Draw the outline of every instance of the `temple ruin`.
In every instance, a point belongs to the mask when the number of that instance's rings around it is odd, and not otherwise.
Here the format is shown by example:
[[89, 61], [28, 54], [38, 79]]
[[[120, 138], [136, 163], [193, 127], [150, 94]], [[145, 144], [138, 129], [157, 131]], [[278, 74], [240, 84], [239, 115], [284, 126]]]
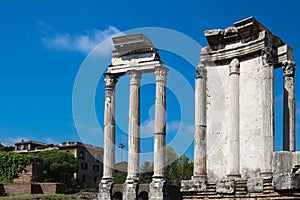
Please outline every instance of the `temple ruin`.
[[[300, 153], [295, 151], [295, 92], [294, 83], [295, 65], [293, 58], [292, 48], [271, 32], [254, 18], [250, 17], [234, 24], [236, 26], [222, 29], [204, 31], [209, 45], [202, 49], [200, 63], [197, 69], [196, 83], [194, 153], [194, 171], [191, 180], [182, 181], [181, 191], [185, 199], [226, 199], [230, 198], [239, 199], [245, 198], [250, 199], [268, 199], [272, 198], [281, 199], [300, 199], [300, 192]], [[283, 152], [274, 152], [274, 70], [279, 70], [282, 69], [284, 84]]]
[[113, 53], [112, 64], [108, 68], [107, 73], [104, 74], [106, 83], [106, 95], [104, 119], [104, 154], [103, 177], [100, 184], [99, 199], [112, 199], [112, 186], [114, 182], [113, 174], [115, 159], [115, 89], [118, 77], [128, 74], [130, 78], [130, 100], [129, 111], [128, 134], [128, 172], [126, 182], [124, 183], [123, 200], [132, 200], [137, 198], [138, 186], [139, 182], [138, 179], [140, 164], [139, 160], [140, 146], [140, 82], [143, 73], [155, 73], [156, 81], [155, 123], [154, 134], [154, 173], [152, 182], [150, 185], [149, 199], [163, 199], [165, 182], [164, 175], [164, 161], [165, 157], [164, 153], [166, 129], [166, 82], [168, 71], [161, 61], [159, 56], [158, 51], [147, 37], [140, 34], [122, 36], [113, 38], [113, 42], [116, 49]]
[[[195, 122], [194, 145], [194, 168], [193, 175], [190, 180], [183, 180], [181, 184], [181, 191], [184, 199], [300, 199], [300, 152], [296, 152], [295, 121], [295, 88], [294, 84], [295, 66], [292, 48], [271, 32], [254, 18], [251, 17], [235, 23], [233, 27], [204, 31], [209, 45], [202, 49], [200, 63], [196, 70], [195, 89]], [[152, 181], [149, 186], [149, 199], [154, 200], [173, 199], [167, 194], [164, 173], [164, 153], [166, 129], [166, 82], [168, 70], [163, 64], [157, 50], [146, 36], [139, 34], [134, 34], [113, 38], [115, 49], [113, 53], [112, 63], [105, 74], [106, 88], [106, 94], [104, 120], [104, 155], [103, 176], [99, 189], [98, 199], [103, 200], [112, 199], [112, 192], [114, 181], [113, 174], [115, 159], [115, 90], [118, 78], [128, 74], [130, 78], [130, 95], [128, 137], [128, 172], [123, 191], [123, 200], [132, 200], [137, 199], [138, 188], [140, 131], [140, 81], [143, 73], [155, 73], [156, 79], [155, 123], [154, 134], [154, 173]], [[283, 151], [274, 152], [274, 70], [282, 70], [284, 84], [283, 145]]]

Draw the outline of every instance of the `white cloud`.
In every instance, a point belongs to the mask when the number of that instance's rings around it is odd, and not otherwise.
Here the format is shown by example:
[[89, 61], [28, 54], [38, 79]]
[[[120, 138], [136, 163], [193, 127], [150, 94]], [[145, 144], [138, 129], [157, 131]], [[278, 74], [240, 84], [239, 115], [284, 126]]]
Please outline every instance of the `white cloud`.
[[[42, 42], [49, 48], [50, 48], [62, 51], [75, 51], [83, 53], [88, 53], [101, 42], [108, 38], [113, 36], [117, 34], [121, 35], [122, 33], [117, 28], [113, 26], [109, 26], [108, 28], [104, 30], [100, 30], [96, 29], [85, 31], [84, 33], [78, 34], [73, 35], [69, 33], [55, 33], [54, 36], [44, 37], [42, 38]], [[104, 43], [99, 50], [101, 54], [107, 54], [111, 52], [112, 49], [113, 51], [113, 46], [112, 41], [109, 41]]]

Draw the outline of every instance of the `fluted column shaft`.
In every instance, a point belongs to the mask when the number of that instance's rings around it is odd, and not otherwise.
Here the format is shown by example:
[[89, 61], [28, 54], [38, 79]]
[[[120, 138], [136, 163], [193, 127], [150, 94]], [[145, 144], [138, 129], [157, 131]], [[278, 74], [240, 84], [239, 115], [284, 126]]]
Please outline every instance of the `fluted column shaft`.
[[270, 48], [264, 48], [262, 58], [263, 63], [262, 70], [262, 93], [262, 125], [261, 156], [261, 176], [265, 177], [269, 177], [272, 173], [272, 162], [274, 147], [273, 134], [274, 136], [274, 117], [273, 119], [274, 114], [273, 93], [274, 87], [273, 83], [274, 75], [274, 67], [273, 65], [274, 61], [273, 50]]
[[228, 162], [228, 177], [239, 177], [240, 175], [240, 163], [239, 130], [239, 71], [240, 65], [238, 59], [234, 58], [231, 62], [229, 66], [229, 79], [230, 83], [229, 112], [229, 122], [228, 143], [229, 147]]
[[117, 81], [116, 76], [112, 74], [104, 74], [105, 76], [105, 80], [106, 84], [105, 88], [106, 100], [105, 98], [104, 120], [104, 142], [103, 173], [103, 179], [109, 179], [113, 177], [113, 172], [115, 160], [115, 88]]
[[204, 66], [200, 65], [197, 69], [197, 74], [195, 82], [195, 123], [194, 146], [194, 167], [193, 178], [205, 178], [207, 174], [206, 163], [207, 150], [206, 137], [206, 72]]
[[134, 70], [130, 71], [129, 70], [130, 82], [130, 97], [129, 114], [128, 137], [128, 171], [127, 180], [138, 180], [139, 168], [139, 163], [140, 141], [140, 86], [141, 74], [139, 71]]
[[165, 153], [165, 149], [166, 141], [165, 139], [166, 135], [166, 81], [167, 77], [168, 69], [163, 67], [159, 67], [155, 69], [156, 79], [156, 91], [155, 114], [154, 137], [154, 173], [153, 178], [164, 178]]
[[295, 63], [291, 61], [287, 61], [289, 62], [284, 63], [283, 67], [284, 77], [284, 93], [283, 122], [283, 150], [288, 151], [294, 152], [296, 149], [295, 128], [295, 83], [294, 81]]

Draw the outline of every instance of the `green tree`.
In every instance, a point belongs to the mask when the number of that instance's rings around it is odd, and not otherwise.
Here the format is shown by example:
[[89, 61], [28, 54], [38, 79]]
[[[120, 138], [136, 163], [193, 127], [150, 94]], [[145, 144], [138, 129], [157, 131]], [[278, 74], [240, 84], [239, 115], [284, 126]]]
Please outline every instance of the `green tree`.
[[183, 155], [179, 157], [171, 146], [166, 146], [165, 151], [165, 164], [166, 162], [165, 170], [165, 174], [167, 183], [168, 183], [175, 186], [180, 186], [181, 180], [190, 179], [193, 173], [193, 164], [189, 159], [187, 156]]
[[115, 181], [116, 184], [121, 184], [125, 183], [127, 175], [126, 172], [120, 171], [114, 173]]
[[142, 172], [139, 175], [139, 179], [141, 183], [150, 183], [152, 179], [153, 173], [153, 163], [151, 163], [147, 161], [145, 161], [140, 170]]
[[57, 182], [66, 183], [70, 182], [77, 168], [76, 165], [76, 160], [72, 153], [55, 150], [51, 150], [47, 151], [40, 152], [35, 156], [42, 158], [43, 160], [43, 177], [45, 182]]

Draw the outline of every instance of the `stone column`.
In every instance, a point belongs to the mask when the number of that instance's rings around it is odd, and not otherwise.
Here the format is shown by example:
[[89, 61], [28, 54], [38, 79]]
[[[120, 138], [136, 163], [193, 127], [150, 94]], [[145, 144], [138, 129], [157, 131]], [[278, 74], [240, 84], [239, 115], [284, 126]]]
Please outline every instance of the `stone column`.
[[128, 72], [130, 79], [130, 98], [129, 113], [128, 136], [128, 172], [126, 182], [124, 186], [123, 200], [132, 200], [137, 199], [138, 191], [139, 160], [140, 144], [140, 88], [141, 72], [134, 70]]
[[294, 80], [295, 66], [296, 66], [294, 62], [290, 61], [284, 63], [283, 67], [284, 79], [284, 94], [283, 123], [283, 150], [285, 151], [289, 151], [293, 152], [296, 150], [295, 129], [295, 85]]
[[229, 125], [228, 140], [229, 151], [228, 154], [228, 177], [237, 178], [235, 177], [240, 177], [240, 155], [239, 128], [239, 76], [240, 72], [239, 71], [240, 65], [239, 60], [235, 58], [231, 62], [229, 66], [229, 77], [230, 83], [229, 87], [230, 91], [229, 98], [229, 122], [228, 127]]
[[274, 146], [273, 136], [274, 134], [274, 120], [273, 116], [274, 116], [273, 92], [274, 86], [273, 87], [274, 71], [274, 60], [273, 49], [269, 48], [265, 48], [262, 52], [262, 82], [261, 86], [262, 88], [261, 92], [262, 96], [262, 126], [261, 133], [262, 137], [261, 142], [261, 176], [267, 178], [272, 175], [272, 162]]
[[196, 74], [197, 72], [195, 83], [195, 121], [194, 144], [194, 166], [193, 175], [191, 180], [181, 180], [181, 192], [202, 192], [206, 191], [207, 179], [207, 169], [206, 165], [207, 151], [206, 126], [206, 68], [201, 64], [197, 67]]
[[204, 66], [200, 65], [197, 68], [197, 74], [195, 82], [195, 122], [194, 145], [194, 166], [193, 179], [206, 179], [207, 172], [206, 165], [206, 158], [207, 154], [206, 143], [206, 72]]
[[98, 198], [101, 200], [110, 200], [112, 197], [111, 191], [114, 183], [113, 173], [115, 161], [115, 88], [117, 81], [117, 76], [113, 74], [106, 73], [104, 75], [106, 84], [105, 89], [106, 97], [105, 101], [104, 120], [104, 146], [103, 169], [103, 176], [99, 186], [99, 194]]
[[164, 199], [164, 185], [165, 179], [164, 175], [165, 155], [165, 147], [166, 143], [165, 139], [166, 133], [166, 81], [167, 77], [168, 69], [164, 67], [158, 67], [155, 69], [156, 79], [156, 93], [155, 112], [155, 116], [154, 139], [154, 174], [150, 185], [149, 200], [157, 200]]

